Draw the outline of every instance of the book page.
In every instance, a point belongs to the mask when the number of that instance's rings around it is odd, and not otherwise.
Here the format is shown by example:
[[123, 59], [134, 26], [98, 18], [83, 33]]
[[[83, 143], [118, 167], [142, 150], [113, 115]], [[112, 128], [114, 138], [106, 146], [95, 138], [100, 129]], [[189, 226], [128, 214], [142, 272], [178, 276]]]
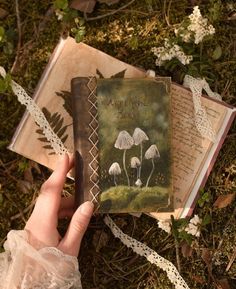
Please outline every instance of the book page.
[[[192, 97], [192, 93], [184, 88], [177, 85], [172, 85], [172, 105], [173, 109], [172, 113], [173, 129], [173, 150], [174, 190], [174, 196], [175, 212], [173, 215], [177, 218], [179, 217], [190, 194], [195, 184], [195, 182], [204, 165], [206, 159], [213, 145], [214, 144], [210, 141], [201, 137], [195, 126], [194, 119], [194, 111]], [[202, 97], [202, 105], [204, 105], [206, 109], [208, 117], [212, 124], [213, 128], [217, 135], [218, 132], [223, 123], [227, 111], [227, 107], [224, 106], [207, 98]], [[165, 213], [152, 213], [152, 216], [159, 218], [167, 218], [171, 214]]]

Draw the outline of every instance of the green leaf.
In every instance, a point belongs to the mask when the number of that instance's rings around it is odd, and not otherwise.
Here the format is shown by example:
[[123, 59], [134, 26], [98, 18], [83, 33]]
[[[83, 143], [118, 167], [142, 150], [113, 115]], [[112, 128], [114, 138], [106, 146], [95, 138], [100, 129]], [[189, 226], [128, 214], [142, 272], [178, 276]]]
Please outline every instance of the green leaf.
[[217, 60], [222, 56], [222, 49], [220, 45], [217, 45], [214, 51], [213, 50], [212, 59]]
[[54, 7], [57, 9], [65, 10], [68, 6], [68, 0], [55, 0], [54, 3]]
[[5, 39], [5, 31], [4, 27], [0, 26], [0, 42], [4, 41]]
[[206, 214], [203, 219], [201, 224], [203, 225], [201, 226], [204, 226], [211, 223], [212, 218], [211, 217], [209, 214]]

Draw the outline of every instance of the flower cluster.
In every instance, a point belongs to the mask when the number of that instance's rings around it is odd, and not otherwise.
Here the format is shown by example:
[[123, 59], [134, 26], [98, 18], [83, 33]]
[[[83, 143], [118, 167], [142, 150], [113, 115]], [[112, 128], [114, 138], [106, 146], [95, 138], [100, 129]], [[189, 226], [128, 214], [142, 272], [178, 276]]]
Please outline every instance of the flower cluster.
[[172, 232], [171, 231], [171, 225], [169, 220], [159, 220], [158, 223], [158, 227], [168, 233]]
[[186, 28], [184, 24], [180, 25], [180, 27], [175, 29], [175, 35], [181, 37], [184, 42], [191, 42], [193, 39], [195, 44], [199, 44], [203, 39], [206, 36], [211, 35], [215, 33], [215, 29], [212, 25], [208, 25], [208, 19], [203, 17], [202, 16], [198, 6], [195, 6], [192, 14], [188, 16], [188, 21], [190, 21], [190, 23]]
[[185, 230], [187, 233], [197, 237], [201, 236], [200, 235], [200, 227], [199, 227], [201, 223], [202, 220], [197, 216], [199, 215], [194, 215], [194, 216], [190, 221], [186, 228], [185, 229]]
[[180, 46], [176, 44], [172, 44], [167, 40], [169, 39], [165, 39], [164, 46], [162, 47], [156, 47], [152, 48], [152, 52], [157, 56], [156, 63], [157, 66], [162, 66], [165, 61], [173, 59], [173, 58], [177, 58], [183, 65], [189, 64], [192, 59], [193, 59], [191, 55], [186, 55]]

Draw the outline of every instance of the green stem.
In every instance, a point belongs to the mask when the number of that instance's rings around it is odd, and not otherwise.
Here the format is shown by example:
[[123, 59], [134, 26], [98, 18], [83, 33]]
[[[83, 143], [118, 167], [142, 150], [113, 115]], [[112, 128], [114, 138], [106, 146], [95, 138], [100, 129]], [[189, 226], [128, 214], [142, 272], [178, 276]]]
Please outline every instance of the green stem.
[[146, 185], [147, 188], [148, 186], [149, 182], [153, 173], [155, 168], [154, 164], [154, 160], [152, 158], [152, 169], [148, 178]]
[[126, 150], [125, 148], [123, 155], [123, 167], [127, 178], [128, 186], [130, 186], [130, 182], [128, 174], [126, 169], [125, 158], [126, 154]]

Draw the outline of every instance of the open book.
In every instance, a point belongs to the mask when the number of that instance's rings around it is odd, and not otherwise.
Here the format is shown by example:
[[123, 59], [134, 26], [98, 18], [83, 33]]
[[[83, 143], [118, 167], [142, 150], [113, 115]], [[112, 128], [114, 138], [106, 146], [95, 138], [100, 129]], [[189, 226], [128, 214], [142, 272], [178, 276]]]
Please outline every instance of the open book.
[[[171, 213], [176, 218], [184, 217], [190, 215], [199, 190], [205, 183], [215, 161], [220, 148], [225, 138], [231, 124], [235, 116], [235, 109], [225, 103], [216, 101], [205, 97], [202, 98], [202, 102], [207, 111], [208, 117], [211, 122], [216, 133], [216, 142], [213, 143], [201, 137], [195, 127], [194, 118], [192, 95], [190, 91], [176, 84], [171, 84], [171, 91], [172, 113], [172, 128], [173, 166], [173, 181], [174, 211], [169, 213], [157, 213], [151, 214], [155, 217], [161, 219], [170, 218]], [[56, 133], [63, 141], [68, 149], [73, 153], [74, 149], [72, 119], [70, 91], [70, 85], [71, 79], [76, 77], [95, 76], [99, 78], [141, 78], [145, 77], [145, 71], [134, 67], [118, 60], [98, 50], [81, 43], [77, 44], [71, 37], [60, 41], [53, 54], [50, 61], [47, 66], [35, 91], [34, 99], [44, 112], [46, 117]], [[9, 148], [14, 151], [49, 168], [54, 169], [57, 158], [41, 131], [30, 116], [28, 112], [26, 112], [15, 133]], [[160, 182], [164, 182], [164, 176], [160, 174], [158, 177]]]
[[[171, 125], [171, 97], [170, 92], [171, 82], [170, 78], [152, 78], [126, 79], [122, 78], [98, 79], [94, 77], [77, 77], [72, 80], [72, 92], [75, 156], [75, 198], [78, 206], [85, 201], [95, 199], [98, 211], [104, 213], [171, 211], [172, 195], [173, 190], [172, 186]], [[159, 173], [163, 175], [165, 182], [158, 180]]]

